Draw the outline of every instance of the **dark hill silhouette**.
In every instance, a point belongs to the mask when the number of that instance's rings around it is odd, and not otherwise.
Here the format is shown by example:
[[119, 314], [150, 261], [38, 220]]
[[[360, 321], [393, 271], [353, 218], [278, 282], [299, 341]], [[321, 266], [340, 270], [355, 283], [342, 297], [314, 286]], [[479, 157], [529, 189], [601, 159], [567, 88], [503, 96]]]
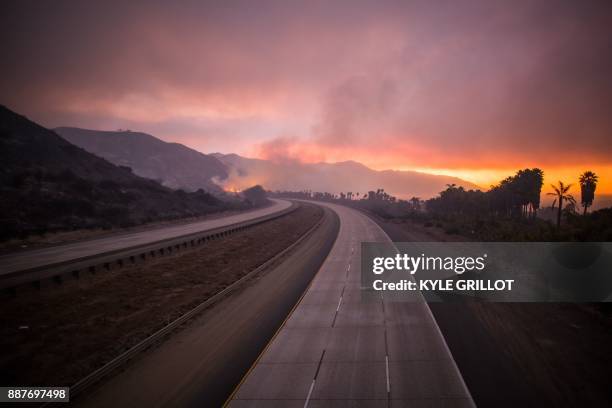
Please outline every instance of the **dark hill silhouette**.
[[117, 165], [130, 167], [136, 175], [156, 180], [168, 187], [190, 191], [195, 191], [201, 188], [207, 191], [218, 193], [222, 191], [220, 187], [212, 181], [216, 179], [221, 181], [227, 177], [226, 167], [217, 158], [199, 152], [177, 143], [168, 143], [146, 133], [126, 131], [101, 131], [67, 127], [53, 129], [61, 136], [70, 142]]
[[204, 214], [220, 210], [227, 205], [202, 190], [194, 193], [173, 190], [163, 186], [155, 181], [134, 175], [129, 168], [116, 166], [68, 142], [52, 131], [40, 126], [0, 105], [0, 160], [2, 164], [0, 171], [0, 239], [50, 231], [96, 227], [128, 226], [155, 220], [176, 218]]

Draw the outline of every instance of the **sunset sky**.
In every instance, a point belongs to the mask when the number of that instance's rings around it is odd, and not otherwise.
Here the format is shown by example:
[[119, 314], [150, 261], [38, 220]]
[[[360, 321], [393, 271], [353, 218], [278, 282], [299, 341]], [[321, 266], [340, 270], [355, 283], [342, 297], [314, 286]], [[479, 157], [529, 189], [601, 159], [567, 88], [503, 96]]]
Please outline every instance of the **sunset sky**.
[[21, 1], [1, 5], [2, 57], [0, 61], [0, 103], [48, 127], [69, 126], [110, 130], [127, 128], [150, 133], [165, 140], [182, 143], [203, 152], [232, 152], [254, 157], [323, 161], [356, 160], [376, 169], [415, 169], [432, 173], [456, 175], [485, 187], [524, 166], [544, 168], [549, 183], [558, 179], [576, 183], [578, 173], [591, 168], [601, 176], [600, 192], [612, 194], [612, 2], [566, 1], [481, 1], [351, 1], [263, 2], [259, 1], [177, 2], [105, 2]]

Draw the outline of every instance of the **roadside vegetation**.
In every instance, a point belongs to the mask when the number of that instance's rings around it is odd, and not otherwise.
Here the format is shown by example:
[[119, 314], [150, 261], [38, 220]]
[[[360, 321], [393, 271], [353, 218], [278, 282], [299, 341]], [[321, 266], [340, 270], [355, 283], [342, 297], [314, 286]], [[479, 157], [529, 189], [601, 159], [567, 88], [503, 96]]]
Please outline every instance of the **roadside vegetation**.
[[275, 192], [277, 196], [337, 202], [367, 211], [383, 219], [416, 223], [428, 228], [440, 229], [445, 233], [476, 241], [612, 241], [612, 207], [589, 212], [588, 208], [593, 205], [598, 178], [592, 171], [585, 171], [579, 178], [581, 212], [572, 193], [576, 190], [575, 185], [562, 182], [551, 186], [554, 199], [550, 207], [541, 208], [541, 200], [544, 172], [539, 168], [519, 170], [515, 175], [506, 178], [486, 191], [470, 190], [451, 184], [436, 197], [426, 200], [415, 197], [408, 200], [402, 200], [388, 194], [382, 189], [360, 193], [350, 192], [335, 194], [308, 191], [292, 192]]

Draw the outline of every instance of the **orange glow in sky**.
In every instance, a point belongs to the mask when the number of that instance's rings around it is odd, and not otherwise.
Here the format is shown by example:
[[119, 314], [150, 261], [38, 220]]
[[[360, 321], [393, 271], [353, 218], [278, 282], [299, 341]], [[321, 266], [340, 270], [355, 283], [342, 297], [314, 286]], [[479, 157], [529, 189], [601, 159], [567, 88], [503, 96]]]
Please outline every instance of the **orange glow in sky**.
[[551, 191], [550, 185], [561, 181], [574, 184], [572, 191], [577, 197], [580, 191], [578, 183], [579, 175], [588, 170], [594, 171], [599, 177], [597, 191], [601, 194], [612, 194], [612, 164], [590, 163], [585, 159], [584, 164], [580, 164], [580, 158], [570, 165], [560, 166], [553, 164], [548, 157], [543, 157], [539, 163], [534, 160], [511, 164], [516, 158], [504, 158], [503, 153], [494, 158], [499, 166], [491, 166], [490, 160], [484, 163], [479, 163], [479, 158], [461, 157], [456, 157], [452, 159], [456, 167], [438, 167], [424, 166], [425, 163], [443, 161], [441, 157], [419, 156], [415, 159], [405, 155], [389, 154], [385, 146], [377, 146], [369, 150], [359, 149], [354, 149], [349, 146], [320, 146], [314, 143], [304, 142], [289, 138], [280, 138], [256, 146], [245, 154], [258, 158], [270, 160], [296, 160], [310, 163], [354, 160], [376, 170], [395, 170], [416, 171], [431, 174], [453, 176], [474, 183], [484, 190], [506, 178], [513, 175], [520, 169], [538, 167], [544, 171], [544, 178], [543, 193]]
[[524, 167], [538, 167], [545, 171], [545, 188], [558, 180], [575, 184], [579, 174], [588, 169], [600, 175], [599, 193], [612, 193], [612, 90], [609, 3], [557, 2], [552, 13], [536, 0], [517, 7], [509, 3], [478, 0], [471, 2], [357, 2], [347, 1], [294, 3], [238, 0], [229, 7], [222, 2], [149, 3], [145, 8], [130, 1], [112, 5], [87, 1], [79, 7], [61, 2], [50, 7], [43, 2], [12, 2], [10, 13], [0, 13], [0, 33], [4, 39], [0, 81], [4, 105], [47, 127], [70, 126], [100, 130], [130, 129], [149, 133], [168, 142], [179, 142], [204, 153], [221, 152], [268, 159], [313, 162], [357, 161], [377, 170], [412, 170], [456, 176], [486, 188]]
[[[571, 183], [574, 185], [570, 192], [577, 196], [580, 190], [578, 180], [580, 174], [587, 170], [594, 171], [599, 177], [599, 182], [597, 188], [598, 193], [607, 194], [612, 193], [612, 166], [601, 165], [588, 167], [586, 166], [575, 166], [559, 168], [549, 168], [543, 167], [545, 177], [544, 178], [543, 193], [552, 191], [550, 184], [556, 184], [560, 180], [566, 184]], [[515, 168], [487, 169], [451, 169], [417, 168], [411, 170], [415, 170], [433, 174], [455, 176], [474, 183], [485, 189], [486, 189], [513, 174], [522, 167]]]

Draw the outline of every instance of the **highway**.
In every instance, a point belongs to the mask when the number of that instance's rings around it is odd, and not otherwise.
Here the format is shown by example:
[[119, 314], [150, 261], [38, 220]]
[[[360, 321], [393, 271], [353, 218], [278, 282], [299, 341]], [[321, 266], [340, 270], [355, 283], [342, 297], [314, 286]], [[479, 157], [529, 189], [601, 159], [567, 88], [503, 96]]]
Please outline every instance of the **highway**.
[[360, 242], [386, 242], [390, 239], [375, 222], [356, 210], [332, 204], [322, 204], [336, 212], [341, 220], [341, 228], [333, 248], [302, 299], [234, 393], [228, 405], [232, 407], [256, 407], [281, 406], [285, 407], [370, 406], [382, 407], [397, 406], [433, 406], [472, 407], [474, 403], [451, 354], [426, 302], [420, 297], [409, 302], [392, 302], [383, 297], [363, 299], [360, 287]]
[[273, 204], [266, 207], [230, 216], [179, 225], [168, 226], [149, 230], [127, 233], [119, 233], [108, 236], [61, 245], [9, 254], [0, 257], [0, 275], [10, 274], [15, 272], [43, 267], [59, 263], [97, 255], [122, 249], [153, 243], [159, 241], [190, 234], [209, 230], [251, 220], [281, 211], [289, 207], [291, 203], [285, 200], [272, 199]]
[[143, 355], [122, 371], [76, 401], [78, 407], [130, 407], [134, 406], [171, 407], [219, 406], [225, 402], [229, 407], [422, 406], [447, 407], [474, 407], [473, 400], [426, 302], [421, 297], [411, 302], [392, 302], [384, 297], [362, 300], [360, 286], [360, 243], [366, 241], [389, 241], [387, 235], [367, 216], [351, 208], [325, 203], [316, 203], [326, 208], [326, 221], [281, 263], [213, 307], [159, 346]]
[[246, 283], [240, 290], [236, 291], [195, 318], [189, 325], [169, 338], [157, 347], [141, 355], [122, 371], [99, 386], [84, 392], [75, 402], [77, 406], [102, 408], [111, 407], [220, 407], [282, 323], [319, 269], [334, 243], [339, 227], [338, 217], [328, 209], [321, 225], [292, 252], [269, 270]]

